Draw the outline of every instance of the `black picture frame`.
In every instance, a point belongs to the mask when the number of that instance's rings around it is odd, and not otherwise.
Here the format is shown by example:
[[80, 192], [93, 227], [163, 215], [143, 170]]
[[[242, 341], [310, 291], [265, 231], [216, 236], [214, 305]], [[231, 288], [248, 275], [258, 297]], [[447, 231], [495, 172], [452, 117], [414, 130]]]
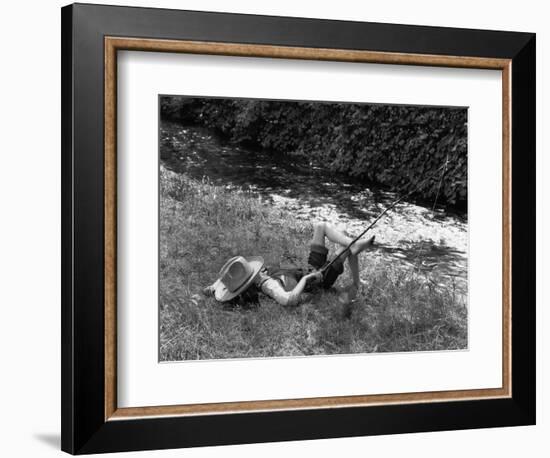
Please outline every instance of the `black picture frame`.
[[[293, 18], [80, 4], [62, 7], [62, 334], [62, 450], [76, 454], [356, 436], [535, 424], [535, 238], [535, 34], [509, 32]], [[402, 404], [227, 414], [105, 420], [104, 223], [104, 40], [107, 36], [357, 50], [449, 56], [462, 56], [511, 59], [512, 111], [512, 185], [511, 189], [512, 223], [512, 394], [511, 398]]]

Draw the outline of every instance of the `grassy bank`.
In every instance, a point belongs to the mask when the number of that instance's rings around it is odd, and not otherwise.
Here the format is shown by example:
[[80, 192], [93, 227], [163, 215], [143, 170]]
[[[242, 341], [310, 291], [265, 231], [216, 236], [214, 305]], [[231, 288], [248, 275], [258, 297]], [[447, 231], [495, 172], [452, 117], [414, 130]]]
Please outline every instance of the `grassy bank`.
[[[224, 305], [201, 295], [202, 288], [216, 279], [219, 269], [228, 258], [237, 255], [262, 255], [268, 265], [286, 262], [302, 265], [307, 258], [308, 246], [312, 233], [312, 224], [293, 220], [292, 215], [277, 210], [251, 193], [212, 185], [205, 181], [201, 182], [161, 169], [160, 243], [160, 330], [161, 360], [208, 359], [372, 352], [435, 350], [467, 348], [467, 317], [464, 299], [450, 290], [436, 289], [428, 279], [418, 276], [413, 268], [393, 262], [374, 261], [367, 253], [360, 258], [361, 276], [364, 283], [357, 300], [349, 306], [339, 302], [338, 290], [317, 293], [297, 308], [285, 309], [261, 293], [257, 305], [239, 303]], [[339, 278], [336, 287], [350, 282], [347, 271]]]

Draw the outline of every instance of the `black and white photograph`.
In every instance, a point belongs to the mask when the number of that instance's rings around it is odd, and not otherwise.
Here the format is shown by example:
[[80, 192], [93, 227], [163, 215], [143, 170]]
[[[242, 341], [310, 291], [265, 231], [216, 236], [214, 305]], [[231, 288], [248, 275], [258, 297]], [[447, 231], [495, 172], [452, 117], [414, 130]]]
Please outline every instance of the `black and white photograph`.
[[467, 253], [468, 241], [468, 108], [460, 107], [421, 106], [336, 102], [223, 98], [159, 95], [159, 178], [160, 183], [159, 282], [159, 359], [164, 362], [213, 359], [283, 357], [386, 352], [450, 351], [468, 349]]
[[433, 0], [376, 2], [323, 2], [223, 0], [90, 0], [83, 3], [32, 0], [6, 3], [2, 14], [3, 73], [0, 193], [2, 197], [1, 318], [3, 434], [0, 455], [10, 458], [60, 458], [62, 454], [138, 458], [324, 458], [345, 457], [468, 458], [483, 454], [501, 458], [546, 457], [549, 439], [550, 303], [550, 182], [549, 137], [550, 95], [548, 80], [550, 38], [548, 8], [541, 1], [508, 2], [496, 10], [494, 3], [464, 0], [453, 8]]

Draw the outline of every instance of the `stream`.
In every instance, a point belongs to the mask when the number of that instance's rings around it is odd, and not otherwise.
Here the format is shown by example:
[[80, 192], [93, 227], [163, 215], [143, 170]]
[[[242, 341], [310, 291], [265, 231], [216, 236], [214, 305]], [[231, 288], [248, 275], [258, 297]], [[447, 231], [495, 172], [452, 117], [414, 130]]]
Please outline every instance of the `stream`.
[[[345, 230], [352, 237], [357, 235], [381, 212], [398, 197], [395, 193], [387, 192], [372, 186], [367, 187], [358, 180], [324, 170], [293, 158], [225, 143], [214, 133], [203, 127], [187, 126], [162, 120], [160, 134], [161, 156], [162, 163], [170, 170], [200, 179], [207, 176], [213, 184], [243, 188], [260, 194], [270, 201], [275, 208], [291, 213], [296, 219], [311, 220], [323, 220], [334, 224]], [[376, 249], [368, 254], [374, 256], [413, 267], [437, 288], [451, 288], [459, 294], [467, 295], [467, 283], [468, 222], [466, 216], [403, 201], [385, 215], [375, 226], [370, 233], [376, 236]]]

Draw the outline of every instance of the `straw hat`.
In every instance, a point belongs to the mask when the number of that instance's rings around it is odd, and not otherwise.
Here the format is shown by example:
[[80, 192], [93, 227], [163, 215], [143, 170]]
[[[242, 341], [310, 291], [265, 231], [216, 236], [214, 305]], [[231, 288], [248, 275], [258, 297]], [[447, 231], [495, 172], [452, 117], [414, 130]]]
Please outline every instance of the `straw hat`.
[[214, 292], [214, 296], [217, 301], [224, 302], [229, 301], [243, 292], [248, 288], [265, 262], [262, 257], [256, 256], [245, 258], [241, 256], [236, 256], [227, 261], [220, 271], [220, 277], [212, 286]]

